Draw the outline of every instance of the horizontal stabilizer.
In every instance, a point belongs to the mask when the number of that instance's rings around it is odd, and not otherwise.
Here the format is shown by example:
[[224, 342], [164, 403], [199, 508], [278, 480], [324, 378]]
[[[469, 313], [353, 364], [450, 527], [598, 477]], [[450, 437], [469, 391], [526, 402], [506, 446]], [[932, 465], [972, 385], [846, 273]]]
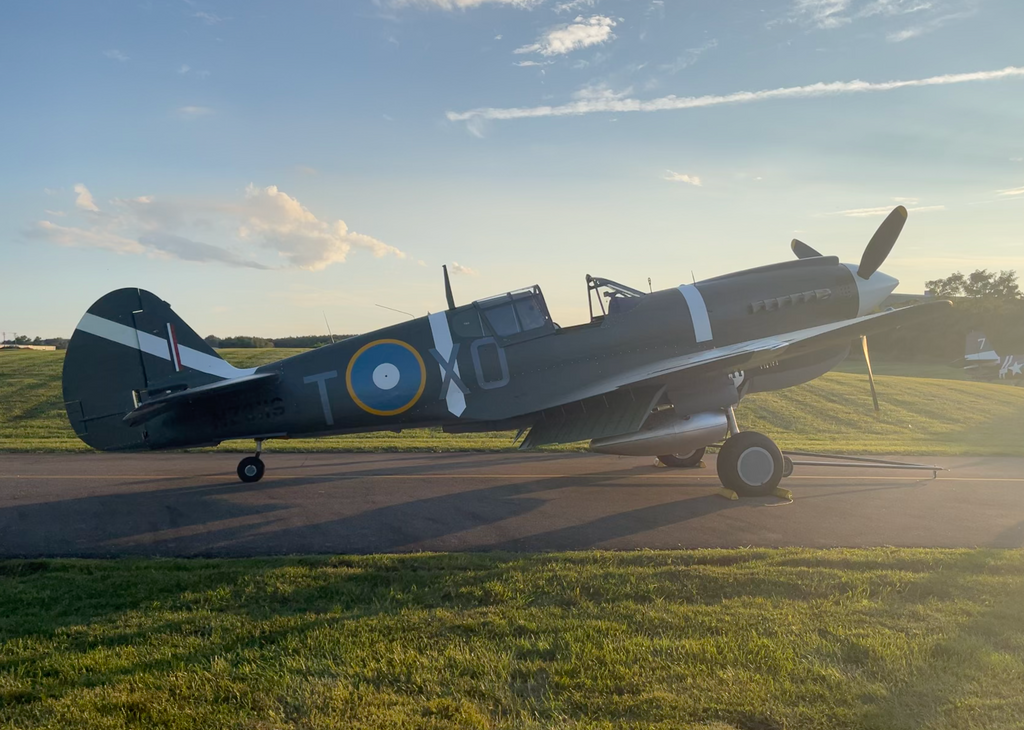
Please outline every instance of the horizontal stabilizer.
[[127, 414], [123, 420], [127, 426], [136, 426], [177, 408], [208, 401], [226, 395], [257, 389], [276, 382], [280, 377], [278, 372], [266, 372], [208, 384], [175, 392], [146, 401]]

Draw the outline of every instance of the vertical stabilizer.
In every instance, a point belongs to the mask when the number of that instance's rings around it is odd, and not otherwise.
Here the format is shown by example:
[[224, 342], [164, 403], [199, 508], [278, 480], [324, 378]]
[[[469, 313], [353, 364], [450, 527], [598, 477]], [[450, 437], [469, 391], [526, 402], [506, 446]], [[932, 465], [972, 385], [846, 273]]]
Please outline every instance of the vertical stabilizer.
[[62, 376], [63, 396], [68, 417], [74, 432], [88, 445], [101, 450], [121, 450], [147, 448], [148, 433], [145, 426], [128, 426], [123, 420], [126, 414], [151, 397], [249, 374], [253, 370], [238, 370], [225, 361], [163, 301], [150, 292], [133, 287], [110, 292], [92, 305], [77, 326], [68, 345]]

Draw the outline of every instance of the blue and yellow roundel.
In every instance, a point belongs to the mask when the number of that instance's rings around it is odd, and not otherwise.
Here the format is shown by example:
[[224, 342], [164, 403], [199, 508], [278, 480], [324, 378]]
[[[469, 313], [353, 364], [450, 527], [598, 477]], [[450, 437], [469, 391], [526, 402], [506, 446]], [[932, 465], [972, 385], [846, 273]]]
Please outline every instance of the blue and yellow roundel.
[[349, 394], [361, 409], [372, 414], [384, 416], [397, 415], [411, 408], [420, 398], [425, 388], [426, 376], [424, 363], [418, 352], [404, 341], [384, 339], [371, 342], [359, 349], [349, 362], [346, 373], [346, 384]]

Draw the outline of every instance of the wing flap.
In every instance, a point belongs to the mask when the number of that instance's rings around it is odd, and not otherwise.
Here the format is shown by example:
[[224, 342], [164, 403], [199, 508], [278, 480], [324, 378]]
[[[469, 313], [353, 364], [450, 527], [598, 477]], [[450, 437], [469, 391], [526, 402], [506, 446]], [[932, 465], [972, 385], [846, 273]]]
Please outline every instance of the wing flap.
[[235, 394], [249, 390], [255, 390], [278, 381], [281, 376], [276, 372], [264, 372], [216, 382], [175, 392], [145, 401], [123, 417], [123, 422], [129, 426], [137, 426], [174, 409], [208, 401], [229, 394]]

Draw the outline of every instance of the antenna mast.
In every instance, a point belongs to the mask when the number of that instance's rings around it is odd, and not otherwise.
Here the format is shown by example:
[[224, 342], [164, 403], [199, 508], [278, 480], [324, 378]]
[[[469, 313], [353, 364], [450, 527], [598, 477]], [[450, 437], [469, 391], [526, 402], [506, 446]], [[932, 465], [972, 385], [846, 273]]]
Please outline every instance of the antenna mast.
[[449, 311], [453, 310], [456, 308], [451, 287], [447, 266], [446, 264], [442, 266], [443, 270], [444, 281], [446, 298]]
[[328, 320], [326, 316], [325, 310], [321, 310], [327, 327], [331, 342], [333, 345], [335, 342], [335, 340], [329, 324]]

